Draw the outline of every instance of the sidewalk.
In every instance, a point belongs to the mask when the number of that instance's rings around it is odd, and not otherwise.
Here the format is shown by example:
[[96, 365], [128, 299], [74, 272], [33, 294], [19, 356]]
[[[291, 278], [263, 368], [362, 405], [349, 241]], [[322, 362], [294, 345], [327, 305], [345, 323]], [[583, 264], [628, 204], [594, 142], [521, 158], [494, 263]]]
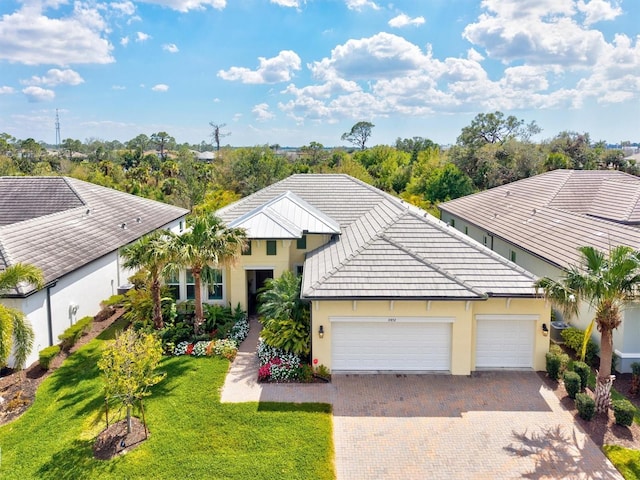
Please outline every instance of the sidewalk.
[[334, 403], [336, 387], [332, 384], [319, 383], [305, 384], [291, 384], [257, 383], [257, 376], [259, 364], [256, 352], [261, 326], [255, 317], [250, 319], [250, 328], [248, 336], [239, 347], [238, 353], [231, 365], [221, 392], [221, 403], [233, 403], [265, 401], [276, 402], [305, 403]]

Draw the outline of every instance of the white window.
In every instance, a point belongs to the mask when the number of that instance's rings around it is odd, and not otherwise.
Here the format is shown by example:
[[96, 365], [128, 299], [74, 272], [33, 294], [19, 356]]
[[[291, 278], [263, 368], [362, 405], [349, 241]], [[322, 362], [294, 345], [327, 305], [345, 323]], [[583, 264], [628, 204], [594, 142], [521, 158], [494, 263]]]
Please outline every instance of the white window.
[[214, 270], [212, 277], [208, 285], [208, 300], [223, 300], [223, 278], [221, 270]]

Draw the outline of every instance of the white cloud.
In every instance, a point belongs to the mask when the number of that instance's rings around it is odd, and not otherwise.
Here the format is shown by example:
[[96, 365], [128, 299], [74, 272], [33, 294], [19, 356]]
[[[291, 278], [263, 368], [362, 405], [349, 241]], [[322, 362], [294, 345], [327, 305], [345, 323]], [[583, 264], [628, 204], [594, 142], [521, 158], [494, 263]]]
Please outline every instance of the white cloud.
[[34, 103], [53, 100], [55, 97], [55, 93], [53, 90], [45, 89], [35, 86], [29, 86], [22, 90], [25, 95], [30, 103]]
[[336, 47], [331, 51], [331, 56], [313, 64], [309, 67], [317, 78], [325, 79], [335, 71], [340, 78], [354, 79], [395, 77], [399, 75], [424, 68], [429, 59], [417, 46], [398, 36], [382, 32], [370, 37], [357, 40], [351, 39], [344, 44]]
[[396, 28], [400, 28], [408, 26], [417, 26], [424, 25], [425, 21], [424, 17], [420, 16], [418, 17], [412, 18], [407, 15], [403, 13], [393, 18], [388, 22], [389, 26]]
[[123, 15], [131, 16], [136, 12], [136, 8], [132, 1], [128, 1], [117, 2], [113, 2], [109, 4], [110, 8], [118, 12]]
[[213, 99], [213, 102], [216, 103], [220, 103], [221, 99], [220, 101], [220, 98], [217, 98], [217, 97]]
[[478, 62], [478, 63], [484, 60], [486, 58], [483, 56], [473, 48], [470, 48], [467, 52], [467, 58], [472, 61]]
[[257, 70], [253, 70], [243, 67], [232, 67], [228, 70], [220, 70], [217, 75], [224, 80], [235, 81], [240, 81], [246, 84], [266, 84], [277, 83], [291, 80], [293, 76], [293, 72], [301, 69], [301, 61], [299, 56], [294, 52], [290, 50], [286, 50], [280, 52], [277, 56], [269, 59], [263, 57], [259, 57], [259, 66]]
[[43, 85], [52, 87], [59, 85], [70, 85], [75, 86], [84, 83], [84, 79], [78, 73], [73, 70], [69, 69], [62, 70], [58, 69], [51, 69], [42, 77], [34, 76], [27, 80], [20, 82], [29, 85]]
[[136, 34], [136, 42], [144, 42], [150, 39], [151, 37], [150, 35], [143, 32], [138, 31]]
[[475, 23], [470, 24], [464, 29], [463, 37], [476, 45], [484, 48], [489, 56], [507, 63], [514, 61], [523, 61], [530, 64], [547, 65], [552, 64], [570, 67], [594, 65], [606, 45], [601, 31], [584, 29], [574, 21], [573, 17], [576, 13], [573, 0], [484, 0], [482, 6], [488, 11], [480, 15]]
[[622, 9], [615, 1], [613, 5], [612, 2], [604, 0], [590, 0], [588, 3], [583, 0], [579, 0], [577, 4], [578, 10], [585, 15], [584, 25], [590, 25], [602, 21], [615, 19], [618, 16], [622, 14]]
[[0, 60], [30, 65], [47, 64], [63, 65], [95, 63], [99, 64], [112, 63], [114, 59], [111, 53], [113, 47], [105, 37], [110, 31], [98, 9], [80, 2], [75, 3], [73, 10], [69, 15], [56, 18], [50, 18], [42, 14], [43, 4], [36, 2], [26, 2], [20, 10], [0, 16]]
[[112, 90], [126, 90], [126, 87], [121, 85], [114, 85], [110, 88], [112, 88]]
[[215, 9], [222, 10], [226, 7], [226, 0], [139, 0], [145, 3], [154, 4], [170, 8], [171, 9], [182, 12], [187, 12], [191, 10], [203, 10], [207, 7], [211, 7]]
[[275, 114], [269, 111], [269, 105], [266, 103], [262, 103], [254, 106], [252, 111], [257, 121], [266, 121], [275, 118]]
[[276, 4], [283, 7], [298, 8], [300, 3], [298, 0], [270, 0], [271, 3]]
[[126, 47], [128, 45], [129, 41], [129, 37], [127, 36], [121, 38], [120, 43], [121, 45]]
[[169, 86], [165, 84], [157, 84], [151, 88], [152, 91], [159, 92], [165, 92], [169, 90]]
[[162, 47], [162, 49], [170, 53], [175, 53], [179, 52], [179, 50], [177, 46], [175, 44], [171, 43], [172, 44], [164, 44]]
[[7, 86], [0, 86], [0, 94], [13, 94], [15, 91], [13, 87]]
[[365, 8], [371, 8], [375, 10], [379, 10], [380, 8], [376, 3], [370, 0], [345, 0], [345, 3], [348, 9], [353, 10], [360, 11]]

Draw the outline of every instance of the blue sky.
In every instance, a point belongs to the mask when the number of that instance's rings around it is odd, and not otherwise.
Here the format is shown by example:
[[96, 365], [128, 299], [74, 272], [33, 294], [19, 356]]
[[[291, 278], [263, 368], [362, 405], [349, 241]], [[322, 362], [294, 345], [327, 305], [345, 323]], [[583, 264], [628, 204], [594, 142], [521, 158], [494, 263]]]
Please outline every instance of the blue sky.
[[21, 139], [30, 137], [51, 143], [55, 142], [55, 114], [59, 111], [62, 138], [118, 140], [126, 141], [141, 133], [167, 132], [181, 142], [211, 142], [209, 122], [227, 125], [223, 130], [232, 134], [222, 141], [235, 146], [266, 144], [300, 146], [315, 141], [328, 146], [341, 145], [340, 135], [361, 119], [376, 124], [369, 144], [391, 144], [399, 137], [423, 136], [442, 144], [454, 143], [460, 132], [479, 113], [498, 110], [537, 123], [543, 130], [536, 140], [549, 139], [564, 130], [590, 133], [592, 141], [640, 141], [640, 2], [636, 0], [400, 0], [390, 3], [377, 0], [146, 0], [142, 1], [0, 0], [0, 130]]

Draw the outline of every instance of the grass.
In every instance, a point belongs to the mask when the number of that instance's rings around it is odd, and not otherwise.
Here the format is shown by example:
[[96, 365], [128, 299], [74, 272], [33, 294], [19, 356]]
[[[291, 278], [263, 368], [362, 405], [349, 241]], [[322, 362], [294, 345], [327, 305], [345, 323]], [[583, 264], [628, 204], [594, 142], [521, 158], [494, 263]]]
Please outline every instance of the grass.
[[0, 445], [1, 451], [0, 478], [7, 479], [127, 479], [144, 478], [163, 479], [188, 478], [233, 479], [330, 479], [334, 478], [330, 406], [322, 404], [247, 403], [243, 404], [220, 404], [218, 395], [228, 368], [228, 360], [216, 358], [172, 357], [164, 360], [161, 368], [168, 376], [154, 388], [152, 396], [145, 400], [145, 413], [151, 436], [142, 445], [125, 455], [108, 461], [94, 460], [92, 450], [93, 440], [105, 426], [101, 379], [96, 364], [102, 346], [122, 325], [118, 323], [74, 354], [42, 384], [32, 407], [18, 420], [0, 428]]
[[610, 445], [603, 446], [603, 448], [607, 456], [624, 477], [627, 480], [636, 480], [640, 479], [640, 451], [636, 450], [628, 449], [622, 447]]

